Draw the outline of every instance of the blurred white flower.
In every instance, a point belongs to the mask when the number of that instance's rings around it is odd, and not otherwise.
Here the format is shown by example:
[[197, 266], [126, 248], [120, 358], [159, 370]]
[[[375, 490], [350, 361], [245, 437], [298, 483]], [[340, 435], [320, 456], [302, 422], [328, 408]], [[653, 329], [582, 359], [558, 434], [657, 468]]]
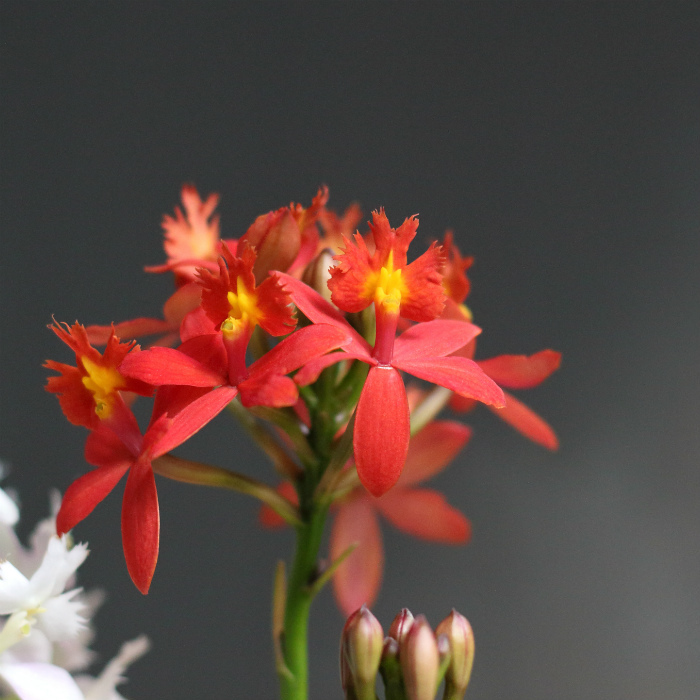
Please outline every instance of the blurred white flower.
[[[85, 670], [92, 662], [95, 654], [89, 647], [95, 634], [89, 620], [104, 600], [104, 593], [98, 590], [85, 593], [75, 586], [76, 571], [88, 555], [87, 544], [72, 545], [69, 536], [56, 537], [55, 516], [60, 506], [60, 493], [52, 493], [52, 516], [40, 522], [32, 533], [28, 548], [21, 544], [14, 530], [20, 516], [16, 501], [0, 488], [0, 698], [5, 697], [3, 691], [20, 700], [125, 700], [116, 690], [116, 686], [125, 680], [123, 674], [129, 665], [146, 653], [150, 643], [144, 635], [123, 645], [119, 653], [97, 677], [82, 675], [76, 678], [70, 673]], [[0, 460], [0, 479], [4, 467]]]
[[10, 615], [22, 611], [26, 612], [28, 621], [36, 617], [37, 625], [51, 641], [71, 638], [85, 625], [85, 619], [79, 614], [83, 604], [72, 599], [81, 591], [77, 588], [63, 593], [66, 583], [87, 556], [88, 550], [86, 544], [79, 544], [69, 549], [66, 536], [62, 538], [52, 537], [49, 541], [48, 547], [41, 564], [30, 578], [25, 577], [10, 561], [0, 562], [0, 615]]
[[146, 653], [150, 647], [150, 643], [146, 636], [142, 635], [137, 638], [123, 644], [118, 655], [111, 661], [97, 678], [92, 678], [88, 676], [80, 676], [76, 679], [78, 684], [83, 691], [85, 700], [125, 700], [115, 689], [117, 685], [125, 680], [123, 674], [128, 667]]

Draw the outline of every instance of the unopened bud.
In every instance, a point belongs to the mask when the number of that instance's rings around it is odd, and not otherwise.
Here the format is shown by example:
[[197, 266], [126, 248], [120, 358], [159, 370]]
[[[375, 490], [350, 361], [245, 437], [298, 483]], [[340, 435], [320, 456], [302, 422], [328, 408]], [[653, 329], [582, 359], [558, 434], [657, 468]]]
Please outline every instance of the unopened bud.
[[414, 623], [414, 617], [410, 611], [406, 608], [403, 608], [395, 617], [389, 629], [388, 636], [396, 640], [400, 645]]
[[438, 684], [440, 661], [436, 637], [424, 616], [419, 615], [414, 621], [410, 629], [400, 644], [399, 654], [407, 700], [434, 700]]
[[380, 624], [374, 616], [364, 605], [349, 617], [344, 627], [341, 639], [341, 679], [344, 691], [353, 690], [350, 696], [362, 700], [374, 700], [376, 677], [378, 671], [382, 653], [384, 635]]
[[451, 660], [445, 675], [445, 687], [444, 700], [461, 700], [466, 692], [469, 682], [473, 664], [475, 646], [472, 628], [466, 618], [453, 609], [451, 613], [436, 628], [437, 635], [444, 635], [449, 640], [451, 652]]
[[307, 265], [302, 276], [302, 281], [319, 293], [327, 301], [331, 302], [331, 293], [327, 284], [330, 277], [330, 269], [334, 264], [333, 253], [328, 249], [324, 249]]
[[385, 698], [404, 698], [405, 694], [403, 684], [401, 669], [399, 661], [399, 646], [397, 641], [390, 636], [385, 638], [383, 648], [381, 660], [380, 670], [384, 685], [385, 691]]

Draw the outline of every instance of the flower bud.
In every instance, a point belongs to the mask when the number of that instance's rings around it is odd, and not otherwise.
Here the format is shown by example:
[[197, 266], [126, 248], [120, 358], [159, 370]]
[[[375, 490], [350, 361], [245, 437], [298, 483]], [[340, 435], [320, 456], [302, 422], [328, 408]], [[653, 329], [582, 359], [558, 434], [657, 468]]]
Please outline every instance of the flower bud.
[[472, 629], [466, 618], [453, 609], [451, 613], [436, 628], [437, 635], [445, 635], [449, 641], [452, 657], [445, 675], [445, 687], [444, 700], [461, 700], [465, 694], [470, 678], [473, 663], [475, 647]]
[[399, 654], [407, 700], [434, 700], [438, 684], [440, 661], [436, 637], [424, 616], [419, 615], [413, 622], [408, 632], [400, 643], [400, 649]]
[[389, 629], [388, 636], [396, 640], [401, 645], [406, 635], [414, 623], [414, 617], [410, 611], [406, 608], [403, 608], [395, 617]]
[[364, 605], [346, 620], [341, 639], [341, 680], [345, 691], [352, 689], [351, 697], [355, 697], [359, 700], [374, 700], [376, 677], [381, 659], [384, 637], [382, 627], [374, 615]]
[[286, 271], [299, 253], [301, 242], [301, 233], [292, 213], [289, 208], [282, 208], [277, 210], [258, 216], [239, 242], [239, 249], [242, 242], [246, 241], [257, 250], [257, 255], [253, 268], [256, 284], [262, 284], [270, 270]]
[[333, 252], [327, 248], [319, 253], [306, 267], [302, 276], [302, 281], [319, 293], [325, 299], [331, 303], [331, 293], [327, 284], [330, 277], [330, 268], [334, 265]]
[[405, 694], [404, 691], [403, 682], [399, 660], [399, 646], [396, 640], [389, 636], [385, 638], [383, 648], [381, 660], [380, 670], [384, 685], [386, 698], [403, 698]]

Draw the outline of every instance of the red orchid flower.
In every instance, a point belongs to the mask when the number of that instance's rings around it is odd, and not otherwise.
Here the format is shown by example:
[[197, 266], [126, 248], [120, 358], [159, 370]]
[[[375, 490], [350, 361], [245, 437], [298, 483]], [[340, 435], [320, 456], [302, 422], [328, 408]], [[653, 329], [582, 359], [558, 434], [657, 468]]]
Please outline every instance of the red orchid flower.
[[[182, 390], [175, 391], [172, 387], [183, 387], [187, 397], [191, 396], [190, 388], [214, 388], [214, 393], [223, 394], [231, 400], [240, 393], [243, 405], [291, 406], [297, 401], [298, 392], [296, 383], [285, 375], [328, 351], [336, 349], [352, 340], [344, 330], [330, 325], [310, 326], [294, 332], [250, 366], [246, 366], [246, 351], [255, 326], [259, 325], [270, 335], [279, 336], [288, 334], [296, 325], [290, 298], [278, 281], [270, 277], [256, 287], [253, 271], [256, 255], [252, 247], [244, 241], [239, 247], [240, 257], [234, 256], [225, 244], [218, 276], [201, 269], [200, 276], [202, 291], [201, 313], [195, 314], [183, 324], [183, 342], [177, 349], [154, 347], [124, 361], [119, 370], [127, 376], [141, 380], [155, 386], [170, 386], [169, 401], [181, 400]], [[213, 417], [202, 413], [198, 418], [202, 425]]]
[[[182, 186], [181, 197], [185, 215], [179, 207], [175, 207], [175, 217], [165, 214], [161, 225], [164, 230], [164, 247], [168, 261], [162, 265], [148, 266], [144, 269], [149, 272], [161, 272], [174, 271], [177, 285], [181, 286], [196, 279], [197, 269], [203, 267], [216, 269], [216, 261], [220, 253], [220, 239], [219, 216], [213, 213], [219, 200], [219, 194], [210, 194], [204, 202], [193, 185], [187, 184]], [[236, 240], [225, 240], [235, 251]]]
[[[374, 303], [376, 314], [376, 341], [373, 348], [353, 329], [336, 309], [316, 292], [288, 275], [275, 273], [276, 277], [284, 282], [298, 308], [314, 323], [327, 323], [343, 329], [353, 339], [342, 348], [343, 353], [334, 353], [311, 361], [294, 378], [301, 385], [314, 381], [322, 370], [333, 363], [348, 359], [359, 359], [371, 366], [356, 409], [353, 443], [358, 474], [363, 485], [375, 496], [380, 496], [396, 483], [404, 464], [410, 436], [410, 417], [404, 384], [399, 369], [427, 381], [444, 386], [462, 395], [498, 406], [504, 405], [503, 392], [469, 358], [448, 356], [465, 345], [481, 331], [476, 326], [458, 321], [432, 320], [442, 312], [444, 299], [440, 269], [442, 262], [441, 251], [433, 244], [426, 253], [410, 264], [406, 265], [406, 251], [419, 223], [413, 216], [396, 230], [391, 229], [384, 212], [374, 213], [371, 228], [377, 249], [371, 257], [361, 236], [355, 235], [355, 245], [346, 239], [346, 249], [331, 272], [329, 287], [336, 305], [345, 311], [357, 312]], [[400, 314], [418, 323], [396, 338], [397, 323]]]
[[[202, 427], [199, 415], [217, 415], [231, 399], [225, 395], [208, 392], [188, 404], [176, 413], [162, 412], [158, 419], [153, 421], [143, 437], [137, 428], [127, 442], [117, 435], [107, 423], [101, 423], [88, 437], [85, 447], [85, 460], [97, 468], [80, 477], [71, 484], [64, 495], [57, 519], [57, 532], [59, 537], [72, 529], [89, 514], [114, 488], [125, 473], [129, 472], [123, 498], [121, 523], [123, 548], [128, 571], [132, 580], [141, 593], [147, 594], [153, 577], [159, 552], [159, 510], [152, 461], [170, 451], [184, 442]], [[155, 403], [163, 408], [163, 401]]]
[[147, 396], [153, 394], [153, 387], [143, 381], [122, 375], [118, 368], [128, 354], [137, 354], [141, 350], [134, 342], [122, 343], [113, 331], [108, 339], [103, 355], [90, 345], [85, 327], [77, 323], [72, 326], [55, 324], [48, 327], [75, 352], [76, 366], [48, 360], [42, 366], [59, 372], [59, 376], [49, 377], [45, 388], [48, 392], [57, 394], [63, 413], [71, 423], [93, 430], [104, 422], [127, 442], [133, 440], [134, 432], [138, 433], [138, 427], [132, 413], [125, 403], [121, 393], [125, 391]]
[[154, 391], [152, 386], [140, 380], [123, 375], [119, 368], [125, 357], [139, 355], [138, 347], [131, 343], [121, 343], [113, 332], [102, 355], [89, 344], [85, 328], [78, 324], [65, 328], [57, 324], [49, 327], [76, 353], [76, 367], [48, 360], [44, 366], [59, 372], [59, 376], [49, 377], [46, 390], [57, 394], [64, 413], [70, 422], [87, 427], [92, 431], [86, 441], [86, 460], [99, 467], [78, 479], [66, 490], [57, 518], [58, 535], [62, 535], [87, 516], [113, 488], [126, 471], [130, 471], [123, 503], [122, 527], [123, 543], [128, 570], [136, 586], [145, 594], [148, 590], [158, 555], [158, 506], [151, 461], [182, 443], [201, 427], [195, 419], [201, 411], [213, 412], [222, 410], [228, 401], [219, 396], [199, 395], [185, 407], [179, 404], [177, 414], [171, 411], [164, 397], [155, 401], [160, 416], [142, 437], [135, 417], [124, 401], [121, 392], [126, 390], [148, 396]]
[[[333, 578], [334, 593], [340, 608], [347, 616], [363, 604], [372, 605], [381, 585], [384, 557], [378, 514], [384, 516], [392, 525], [409, 534], [423, 539], [450, 544], [462, 544], [469, 540], [472, 526], [462, 513], [449, 505], [442, 494], [430, 489], [415, 487], [420, 483], [432, 477], [444, 469], [471, 437], [471, 429], [454, 421], [434, 421], [411, 437], [405, 467], [397, 483], [390, 492], [379, 498], [370, 497], [364, 488], [357, 488], [337, 505], [331, 533], [330, 554], [333, 561], [355, 543], [356, 548], [338, 568]], [[261, 510], [261, 521], [266, 527], [284, 526], [284, 521], [266, 505]], [[278, 490], [295, 505], [298, 501], [297, 494], [290, 482], [284, 482]]]

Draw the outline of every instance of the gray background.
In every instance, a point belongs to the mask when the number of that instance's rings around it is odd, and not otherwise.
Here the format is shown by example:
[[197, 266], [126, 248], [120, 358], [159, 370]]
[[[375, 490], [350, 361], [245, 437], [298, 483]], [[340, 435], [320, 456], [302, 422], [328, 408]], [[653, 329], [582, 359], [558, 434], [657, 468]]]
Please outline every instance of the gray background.
[[[229, 3], [1, 3], [0, 8], [2, 181], [0, 454], [14, 466], [6, 483], [20, 490], [26, 527], [46, 512], [49, 488], [65, 488], [83, 469], [83, 431], [66, 424], [54, 398], [44, 394], [42, 360], [70, 358], [46, 327], [51, 318], [95, 324], [158, 312], [171, 280], [141, 273], [141, 266], [163, 260], [159, 219], [177, 203], [181, 183], [193, 180], [203, 193], [219, 191], [224, 235], [239, 236], [257, 214], [296, 201], [308, 203], [319, 184], [328, 183], [335, 209], [358, 199], [366, 212], [384, 205], [392, 222], [418, 211], [423, 242], [454, 227], [463, 253], [476, 255], [471, 306], [484, 331], [481, 356], [553, 347], [564, 352], [563, 369], [542, 387], [521, 396], [555, 425], [563, 447], [554, 455], [526, 442], [485, 411], [471, 415], [475, 439], [451, 469], [435, 481], [474, 522], [474, 541], [464, 549], [427, 545], [385, 528], [388, 566], [376, 613], [385, 625], [403, 605], [437, 623], [454, 605], [473, 621], [478, 647], [471, 698], [693, 700], [700, 692], [700, 553], [698, 286], [700, 203], [700, 15], [696, 3], [233, 4]], [[145, 599], [131, 585], [124, 566], [119, 534], [120, 486], [76, 532], [93, 548], [81, 582], [108, 589], [109, 599], [98, 618], [98, 649], [107, 659], [123, 640], [147, 631], [155, 647], [132, 671], [123, 692], [133, 700], [275, 696], [268, 629], [272, 570], [292, 542], [289, 534], [259, 530], [256, 505], [243, 497], [159, 480], [162, 523], [161, 555], [151, 592]], [[313, 698], [340, 697], [335, 652], [342, 619], [327, 592], [315, 604], [312, 620]], [[250, 444], [222, 419], [180, 451], [274, 480]]]

